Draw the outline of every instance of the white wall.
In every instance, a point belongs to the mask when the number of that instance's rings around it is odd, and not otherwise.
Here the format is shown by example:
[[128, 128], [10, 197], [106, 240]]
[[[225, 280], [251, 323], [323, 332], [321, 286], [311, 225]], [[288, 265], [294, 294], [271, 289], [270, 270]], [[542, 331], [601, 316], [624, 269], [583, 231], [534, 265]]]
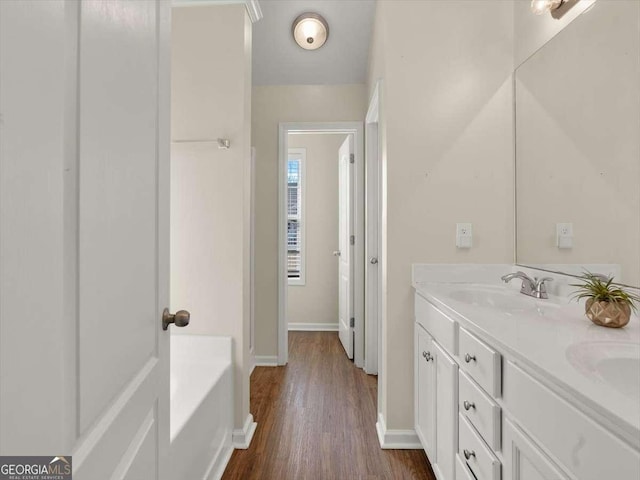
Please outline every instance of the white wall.
[[234, 341], [235, 389], [235, 427], [241, 429], [249, 412], [249, 316], [250, 310], [249, 287], [250, 130], [251, 100], [251, 24], [243, 5], [173, 8], [172, 30], [172, 140], [227, 137], [231, 142], [230, 150], [220, 150], [214, 143], [173, 143], [171, 165], [171, 304], [172, 310], [185, 309], [191, 311], [191, 323], [186, 329], [172, 329], [174, 334], [207, 334], [232, 336]]
[[[492, 1], [380, 1], [377, 5], [369, 78], [369, 93], [378, 78], [383, 78], [381, 132], [383, 140], [383, 174], [385, 178], [383, 235], [387, 238], [382, 250], [383, 285], [382, 340], [379, 407], [389, 429], [413, 428], [413, 379], [405, 373], [412, 371], [413, 308], [411, 282], [411, 263], [510, 263], [514, 259], [512, 105], [513, 33], [512, 2]], [[455, 222], [473, 222], [474, 248], [462, 251], [455, 247]]]
[[346, 135], [330, 134], [290, 134], [288, 140], [290, 148], [304, 148], [306, 152], [305, 174], [306, 180], [303, 195], [305, 199], [305, 210], [303, 220], [305, 227], [305, 285], [289, 285], [287, 296], [287, 319], [288, 323], [321, 325], [325, 328], [337, 328], [338, 316], [338, 258], [332, 255], [338, 248], [338, 149], [345, 139]]
[[278, 303], [278, 123], [286, 122], [362, 121], [365, 115], [367, 102], [365, 85], [296, 85], [292, 86], [268, 86], [254, 87], [252, 95], [252, 143], [256, 150], [256, 174], [255, 289], [255, 301], [256, 355], [276, 357], [277, 351]]

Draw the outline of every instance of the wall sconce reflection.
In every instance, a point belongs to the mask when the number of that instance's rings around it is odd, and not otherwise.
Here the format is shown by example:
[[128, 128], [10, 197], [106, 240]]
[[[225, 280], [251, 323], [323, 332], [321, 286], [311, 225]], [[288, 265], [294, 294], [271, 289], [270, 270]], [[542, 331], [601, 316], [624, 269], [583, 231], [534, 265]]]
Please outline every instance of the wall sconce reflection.
[[531, 9], [534, 14], [538, 15], [542, 15], [546, 13], [557, 9], [565, 3], [565, 0], [531, 0]]

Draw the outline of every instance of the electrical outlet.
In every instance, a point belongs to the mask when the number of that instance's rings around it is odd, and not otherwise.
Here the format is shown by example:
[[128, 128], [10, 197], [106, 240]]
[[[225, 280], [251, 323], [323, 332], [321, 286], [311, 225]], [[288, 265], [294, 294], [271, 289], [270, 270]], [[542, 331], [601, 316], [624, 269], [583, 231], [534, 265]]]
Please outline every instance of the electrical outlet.
[[556, 223], [556, 244], [559, 249], [568, 249], [573, 248], [573, 228], [572, 223]]
[[472, 223], [456, 223], [456, 248], [462, 248], [467, 249], [472, 247], [473, 242]]
[[467, 236], [471, 233], [470, 232], [471, 229], [469, 224], [457, 224], [457, 234], [461, 236]]

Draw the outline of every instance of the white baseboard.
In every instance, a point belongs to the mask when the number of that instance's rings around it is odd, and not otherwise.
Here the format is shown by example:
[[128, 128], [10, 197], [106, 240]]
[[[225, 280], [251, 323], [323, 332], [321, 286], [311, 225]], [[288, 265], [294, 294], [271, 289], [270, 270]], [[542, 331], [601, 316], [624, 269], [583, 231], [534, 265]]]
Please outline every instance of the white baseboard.
[[376, 428], [380, 445], [382, 449], [421, 449], [423, 448], [417, 435], [414, 429], [400, 430], [388, 430], [383, 415], [379, 413]]
[[272, 367], [278, 366], [278, 359], [277, 355], [272, 355], [264, 356], [258, 355], [254, 357], [254, 363], [252, 369], [256, 366], [265, 366]]
[[248, 414], [245, 421], [244, 425], [242, 429], [234, 429], [232, 436], [232, 441], [234, 449], [246, 449], [249, 447], [257, 426], [257, 423], [253, 421], [253, 417], [252, 414]]
[[229, 445], [220, 448], [217, 452], [208, 468], [203, 480], [220, 480], [222, 477], [234, 450], [233, 446]]
[[339, 326], [338, 323], [288, 323], [288, 331], [329, 331], [333, 332], [339, 330]]

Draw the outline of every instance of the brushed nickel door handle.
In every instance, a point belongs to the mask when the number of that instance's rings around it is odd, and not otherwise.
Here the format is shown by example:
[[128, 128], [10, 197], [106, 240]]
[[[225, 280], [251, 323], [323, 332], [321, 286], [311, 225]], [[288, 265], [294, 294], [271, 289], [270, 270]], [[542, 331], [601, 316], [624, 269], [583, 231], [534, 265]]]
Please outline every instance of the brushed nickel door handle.
[[333, 254], [334, 256], [339, 257], [341, 256], [341, 252], [338, 250], [336, 251], [334, 251]]
[[168, 328], [169, 324], [173, 324], [178, 327], [184, 327], [188, 325], [190, 320], [190, 313], [185, 310], [178, 310], [175, 314], [171, 314], [167, 308], [163, 309], [162, 322], [162, 327], [165, 332]]
[[378, 258], [374, 257], [372, 257], [371, 256], [370, 263], [374, 265], [378, 264]]
[[465, 410], [469, 411], [471, 408], [475, 409], [475, 403], [467, 401], [464, 401], [463, 405]]

